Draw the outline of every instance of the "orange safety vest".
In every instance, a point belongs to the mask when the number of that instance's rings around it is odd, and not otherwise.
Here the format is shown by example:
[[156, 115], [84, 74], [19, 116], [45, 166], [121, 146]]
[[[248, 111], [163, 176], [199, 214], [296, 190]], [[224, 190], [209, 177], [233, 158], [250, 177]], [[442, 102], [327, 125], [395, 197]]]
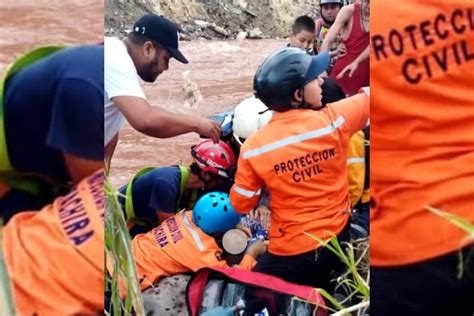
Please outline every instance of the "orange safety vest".
[[[225, 261], [221, 259], [222, 250], [217, 244], [214, 238], [206, 234], [197, 226], [192, 222], [192, 211], [182, 211], [167, 219], [162, 224], [146, 234], [141, 234], [135, 237], [132, 241], [132, 250], [135, 260], [140, 281], [141, 288], [144, 289], [150, 286], [155, 282], [164, 277], [183, 273], [194, 272], [204, 267], [228, 267]], [[249, 270], [255, 266], [256, 262], [254, 258], [246, 254], [238, 267]]]
[[307, 232], [324, 239], [340, 233], [347, 223], [351, 206], [348, 194], [347, 155], [349, 140], [352, 134], [364, 127], [369, 115], [369, 98], [367, 94], [361, 93], [350, 98], [344, 99], [318, 111], [299, 109], [274, 114], [269, 124], [250, 136], [242, 146], [234, 185], [230, 193], [230, 201], [238, 213], [247, 213], [255, 207], [260, 197], [261, 191], [265, 186], [271, 195], [270, 203], [271, 215], [269, 252], [278, 255], [295, 255], [310, 251], [319, 247], [318, 243], [303, 233]]
[[23, 212], [14, 216], [4, 228], [3, 250], [11, 283], [15, 306], [19, 315], [67, 315], [103, 312], [104, 274], [104, 218], [103, 171], [99, 171], [80, 182], [76, 188], [67, 195], [56, 199], [53, 204], [44, 207], [41, 211]]
[[[371, 5], [371, 48], [370, 65], [373, 105], [371, 115], [372, 130], [371, 151], [372, 159], [371, 180], [373, 203], [371, 213], [371, 266], [397, 266], [424, 261], [452, 252], [466, 245], [466, 232], [444, 219], [427, 210], [428, 205], [463, 218], [474, 224], [474, 6], [472, 1], [453, 0], [449, 1], [406, 0], [401, 2], [389, 1], [374, 1]], [[391, 17], [388, 24], [386, 17]]]

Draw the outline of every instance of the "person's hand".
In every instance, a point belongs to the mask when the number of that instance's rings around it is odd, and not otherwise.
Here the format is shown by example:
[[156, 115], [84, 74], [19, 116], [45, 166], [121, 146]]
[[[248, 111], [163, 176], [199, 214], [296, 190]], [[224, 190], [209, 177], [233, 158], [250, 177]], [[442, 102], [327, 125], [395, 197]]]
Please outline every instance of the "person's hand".
[[251, 238], [252, 236], [251, 229], [247, 227], [240, 223], [238, 225], [237, 223], [236, 229], [240, 230], [246, 234], [248, 238]]
[[204, 137], [208, 137], [214, 141], [214, 143], [218, 143], [220, 139], [221, 132], [221, 128], [219, 124], [216, 122], [210, 119], [206, 118], [198, 118], [197, 126], [197, 130], [196, 132], [200, 135]]
[[267, 243], [259, 239], [258, 239], [247, 248], [246, 254], [250, 255], [251, 256], [255, 259], [266, 251], [267, 247]]
[[335, 55], [339, 58], [340, 58], [346, 55], [347, 51], [347, 47], [344, 45], [346, 44], [340, 43], [337, 48], [336, 51], [337, 51], [337, 55]]
[[354, 61], [355, 62], [353, 62], [345, 67], [336, 77], [336, 79], [340, 79], [345, 76], [346, 73], [348, 73], [348, 77], [351, 78], [355, 71], [357, 70], [359, 63]]
[[251, 218], [256, 219], [260, 218], [260, 222], [261, 226], [265, 229], [268, 229], [269, 223], [268, 223], [270, 216], [270, 211], [268, 207], [264, 205], [259, 205], [256, 209], [252, 210], [249, 214]]

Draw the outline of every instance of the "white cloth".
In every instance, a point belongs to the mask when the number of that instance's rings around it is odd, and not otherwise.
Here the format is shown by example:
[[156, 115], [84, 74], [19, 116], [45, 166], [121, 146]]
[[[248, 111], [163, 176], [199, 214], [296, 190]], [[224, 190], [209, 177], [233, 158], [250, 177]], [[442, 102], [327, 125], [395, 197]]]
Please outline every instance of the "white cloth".
[[132, 59], [128, 53], [125, 44], [120, 40], [116, 38], [106, 37], [104, 43], [104, 87], [105, 91], [104, 104], [104, 146], [106, 146], [120, 129], [124, 122], [124, 117], [120, 110], [112, 102], [111, 98], [119, 96], [131, 96], [146, 99], [145, 95], [140, 85], [140, 79]]

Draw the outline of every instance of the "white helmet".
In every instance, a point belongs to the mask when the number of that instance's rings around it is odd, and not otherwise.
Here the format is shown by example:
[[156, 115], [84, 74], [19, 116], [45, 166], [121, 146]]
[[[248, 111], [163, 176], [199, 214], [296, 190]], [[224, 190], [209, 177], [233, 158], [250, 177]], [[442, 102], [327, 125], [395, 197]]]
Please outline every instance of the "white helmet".
[[258, 99], [253, 96], [244, 100], [235, 107], [233, 117], [233, 136], [241, 146], [243, 141], [256, 131], [268, 124], [272, 116], [272, 111]]

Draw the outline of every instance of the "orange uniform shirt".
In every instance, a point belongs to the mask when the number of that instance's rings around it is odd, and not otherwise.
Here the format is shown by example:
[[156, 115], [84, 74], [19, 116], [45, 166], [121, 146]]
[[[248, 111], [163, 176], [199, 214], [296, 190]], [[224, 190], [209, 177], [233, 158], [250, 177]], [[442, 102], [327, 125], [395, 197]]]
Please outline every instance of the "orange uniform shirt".
[[318, 243], [302, 232], [306, 232], [325, 239], [340, 232], [346, 224], [349, 218], [350, 204], [348, 193], [347, 166], [347, 152], [350, 136], [365, 126], [369, 115], [369, 97], [363, 92], [350, 98], [344, 99], [318, 111], [300, 109], [274, 114], [268, 125], [254, 133], [246, 140], [241, 149], [235, 182], [230, 194], [231, 203], [238, 212], [247, 213], [252, 210], [259, 200], [261, 189], [266, 187], [270, 194], [271, 221], [269, 234], [270, 240], [268, 251], [273, 254], [282, 255], [296, 255], [318, 248]]
[[19, 315], [69, 315], [79, 313], [91, 313], [103, 311], [104, 273], [104, 243], [103, 220], [104, 212], [103, 189], [103, 171], [99, 171], [78, 184], [76, 188], [66, 196], [57, 198], [53, 203], [36, 212], [25, 212], [15, 215], [4, 228], [3, 250], [12, 287], [15, 306]]
[[[149, 287], [155, 282], [164, 277], [183, 273], [194, 272], [204, 267], [228, 267], [225, 261], [221, 259], [222, 250], [217, 244], [214, 238], [206, 234], [197, 226], [192, 222], [192, 211], [183, 211], [165, 220], [162, 224], [146, 234], [137, 235], [132, 241], [132, 250], [135, 260], [139, 277], [141, 281], [140, 284], [142, 289]], [[249, 270], [255, 266], [256, 262], [254, 258], [248, 255], [245, 255], [239, 266], [242, 268]]]
[[429, 205], [462, 217], [474, 224], [474, 3], [470, 1], [455, 0], [449, 1], [407, 0], [402, 2], [392, 1], [374, 1], [371, 5], [371, 66], [372, 110], [371, 117], [372, 129], [371, 150], [372, 158], [371, 181], [373, 205], [371, 212], [371, 266], [395, 266], [419, 262], [454, 251], [465, 245], [466, 233], [446, 220], [431, 213], [424, 206]]

